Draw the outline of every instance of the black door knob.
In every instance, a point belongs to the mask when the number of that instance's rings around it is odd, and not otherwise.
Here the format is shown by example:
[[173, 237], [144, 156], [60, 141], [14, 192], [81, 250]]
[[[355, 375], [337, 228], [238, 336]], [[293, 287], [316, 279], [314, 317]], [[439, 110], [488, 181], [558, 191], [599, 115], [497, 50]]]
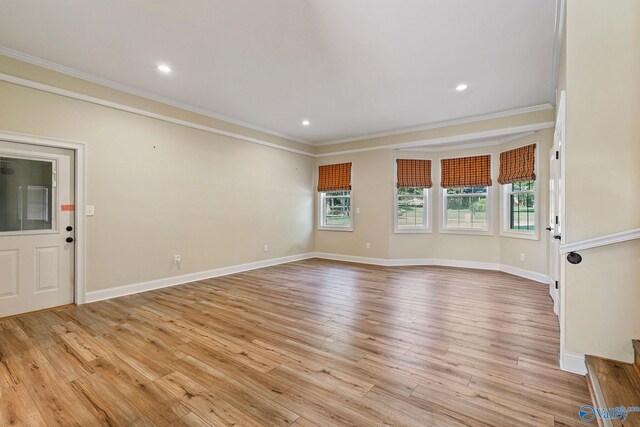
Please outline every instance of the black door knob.
[[553, 238], [559, 240], [561, 240], [561, 235], [554, 235]]
[[548, 231], [551, 231], [552, 229], [552, 227], [546, 227], [547, 232]]
[[75, 240], [71, 237], [67, 237], [66, 240], [67, 243], [71, 243]]
[[567, 256], [567, 260], [572, 264], [579, 264], [582, 260], [582, 258], [580, 254], [574, 252], [570, 252]]
[[67, 226], [66, 229], [66, 231], [70, 232], [73, 231], [73, 227], [71, 226]]

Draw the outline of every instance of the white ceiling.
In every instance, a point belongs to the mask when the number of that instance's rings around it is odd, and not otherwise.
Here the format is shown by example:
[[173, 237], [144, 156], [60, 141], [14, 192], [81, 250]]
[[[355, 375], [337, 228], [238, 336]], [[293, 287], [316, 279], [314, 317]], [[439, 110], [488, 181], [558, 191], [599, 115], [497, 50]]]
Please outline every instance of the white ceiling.
[[[181, 0], [1, 0], [0, 5], [0, 45], [28, 55], [183, 103], [217, 116], [248, 124], [312, 143], [332, 141], [552, 102], [554, 39], [556, 0]], [[167, 76], [154, 69], [161, 62], [170, 64], [174, 71]], [[453, 88], [462, 81], [470, 85], [467, 91], [459, 94]], [[302, 127], [301, 119], [309, 119], [312, 126]]]

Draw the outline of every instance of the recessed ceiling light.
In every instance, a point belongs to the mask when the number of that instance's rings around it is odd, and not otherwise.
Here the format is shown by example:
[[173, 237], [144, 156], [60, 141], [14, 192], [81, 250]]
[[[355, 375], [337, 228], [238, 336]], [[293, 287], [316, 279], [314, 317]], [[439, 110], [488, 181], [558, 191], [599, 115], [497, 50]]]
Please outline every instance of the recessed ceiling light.
[[158, 70], [164, 73], [169, 73], [172, 71], [171, 67], [166, 64], [161, 64], [157, 66], [157, 68]]
[[468, 85], [464, 83], [462, 83], [456, 86], [456, 90], [459, 92], [461, 92], [465, 91], [468, 87]]
[[310, 125], [310, 121], [308, 120], [304, 120], [300, 123], [304, 126], [308, 126]]

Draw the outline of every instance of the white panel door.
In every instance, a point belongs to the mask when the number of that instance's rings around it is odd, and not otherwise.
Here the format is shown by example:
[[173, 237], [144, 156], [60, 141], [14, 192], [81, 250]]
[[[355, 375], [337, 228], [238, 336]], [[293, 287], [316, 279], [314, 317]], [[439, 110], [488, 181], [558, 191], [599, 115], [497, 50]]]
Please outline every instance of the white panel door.
[[74, 299], [74, 209], [74, 151], [0, 141], [0, 317], [33, 311], [73, 303]]
[[559, 253], [560, 241], [555, 237], [560, 235], [560, 201], [559, 196], [560, 174], [560, 163], [557, 157], [559, 151], [556, 143], [550, 152], [550, 180], [549, 185], [550, 193], [549, 208], [550, 206], [549, 217], [549, 223], [547, 229], [550, 233], [549, 238], [549, 253], [550, 257], [549, 261], [550, 275], [549, 291], [554, 303], [554, 312], [559, 315], [559, 294], [560, 270], [560, 251]]
[[554, 144], [550, 152], [550, 178], [549, 223], [547, 229], [549, 232], [549, 253], [550, 281], [549, 286], [550, 294], [554, 302], [554, 311], [559, 317], [561, 314], [561, 295], [562, 283], [560, 271], [562, 260], [560, 252], [560, 246], [563, 241], [562, 236], [564, 225], [563, 209], [564, 191], [564, 184], [562, 180], [562, 159], [564, 155], [563, 148], [565, 135], [564, 118], [564, 92], [559, 107], [559, 113], [556, 122], [556, 127], [554, 135]]

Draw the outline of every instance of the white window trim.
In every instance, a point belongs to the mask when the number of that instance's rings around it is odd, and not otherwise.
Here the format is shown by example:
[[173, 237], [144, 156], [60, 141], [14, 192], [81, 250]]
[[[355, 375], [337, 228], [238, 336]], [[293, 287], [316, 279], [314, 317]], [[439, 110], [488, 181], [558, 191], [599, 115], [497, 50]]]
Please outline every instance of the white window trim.
[[[493, 186], [487, 186], [487, 210], [486, 214], [487, 222], [487, 229], [459, 228], [447, 228], [446, 225], [447, 214], [446, 191], [447, 189], [440, 186], [440, 211], [439, 232], [443, 234], [481, 235], [486, 236], [490, 236], [494, 235], [493, 224], [493, 212], [494, 208], [493, 203]], [[456, 156], [450, 158], [471, 157], [489, 155], [491, 160], [491, 174], [493, 177], [494, 159], [493, 153], [479, 153], [479, 154]], [[449, 158], [442, 158], [441, 161]]]
[[394, 191], [393, 195], [394, 199], [393, 207], [394, 229], [394, 233], [401, 234], [426, 233], [433, 233], [432, 224], [432, 216], [431, 212], [432, 206], [431, 196], [432, 192], [429, 188], [424, 188], [424, 204], [425, 202], [424, 213], [425, 216], [424, 221], [425, 226], [421, 227], [411, 228], [407, 227], [399, 229], [397, 211], [398, 213], [398, 192], [397, 185], [394, 185]]
[[[399, 234], [424, 234], [433, 232], [432, 221], [432, 193], [431, 188], [425, 188], [424, 199], [425, 206], [424, 211], [425, 216], [424, 227], [416, 228], [399, 228], [397, 215], [398, 209], [398, 199], [397, 176], [397, 160], [401, 158], [406, 159], [410, 157], [396, 157], [394, 160], [394, 175], [393, 198], [393, 209], [392, 216], [394, 220], [394, 233]], [[433, 160], [431, 159], [415, 158], [418, 160], [431, 160], [431, 174], [433, 182]]]
[[[535, 174], [536, 176], [534, 192], [534, 231], [525, 231], [511, 230], [509, 227], [509, 218], [510, 217], [508, 196], [510, 192], [506, 189], [509, 184], [500, 185], [500, 207], [501, 215], [500, 236], [531, 240], [540, 240], [540, 209], [539, 190], [540, 184], [538, 172], [539, 159], [538, 152], [539, 142], [535, 142], [536, 146], [534, 151], [535, 161]], [[529, 145], [532, 143], [528, 143], [524, 145]]]
[[[322, 198], [322, 192], [316, 190], [317, 196], [318, 209], [316, 210], [317, 214], [317, 231], [329, 231], [350, 232], [354, 232], [354, 213], [355, 207], [354, 203], [353, 163], [350, 159], [340, 163], [345, 163], [352, 162], [351, 178], [350, 203], [351, 209], [350, 220], [350, 224], [348, 227], [332, 226], [327, 226], [323, 225], [324, 205]], [[323, 165], [318, 165], [316, 169], [316, 189], [319, 178], [319, 167]]]
[[489, 236], [494, 234], [493, 231], [493, 193], [492, 186], [487, 186], [487, 209], [486, 213], [487, 223], [487, 229], [463, 228], [449, 228], [445, 226], [447, 215], [447, 199], [446, 188], [441, 188], [441, 210], [440, 233], [449, 234], [485, 235]]

